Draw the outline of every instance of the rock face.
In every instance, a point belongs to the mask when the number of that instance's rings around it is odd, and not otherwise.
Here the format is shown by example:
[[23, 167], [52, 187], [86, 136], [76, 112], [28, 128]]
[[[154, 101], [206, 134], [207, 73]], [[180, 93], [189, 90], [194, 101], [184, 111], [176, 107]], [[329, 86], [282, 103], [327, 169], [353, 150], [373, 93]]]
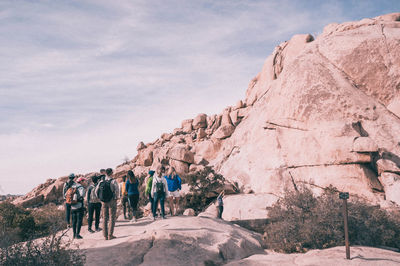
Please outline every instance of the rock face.
[[[211, 115], [201, 114], [193, 119], [184, 120], [180, 127], [151, 143], [138, 145], [138, 154], [130, 163], [117, 167], [119, 177], [131, 168], [138, 175], [154, 169], [161, 164], [174, 166], [180, 176], [201, 169], [203, 165], [209, 165], [231, 182], [245, 189], [241, 190], [263, 200], [264, 195], [282, 196], [285, 190], [301, 184], [311, 187], [315, 193], [321, 193], [323, 189], [331, 185], [342, 191], [348, 191], [352, 197], [359, 197], [375, 204], [390, 207], [399, 207], [400, 144], [400, 12], [361, 21], [327, 25], [320, 36], [315, 38], [309, 34], [293, 36], [290, 40], [279, 45], [267, 59], [261, 71], [251, 81], [247, 89], [245, 98], [232, 107], [227, 107], [219, 114]], [[245, 195], [242, 202], [236, 198], [235, 203], [242, 213], [247, 213], [249, 217], [255, 217], [247, 209]], [[41, 201], [40, 194], [32, 193], [31, 201]], [[256, 212], [263, 216], [266, 212]]]
[[207, 260], [218, 264], [241, 259], [256, 254], [264, 252], [261, 245], [261, 235], [215, 219], [196, 217], [175, 217], [154, 222], [143, 219], [133, 225], [117, 223], [114, 234], [117, 238], [111, 241], [105, 241], [101, 233], [90, 234], [83, 230], [83, 240], [77, 241], [80, 249], [86, 249], [86, 265], [185, 265], [204, 265]]

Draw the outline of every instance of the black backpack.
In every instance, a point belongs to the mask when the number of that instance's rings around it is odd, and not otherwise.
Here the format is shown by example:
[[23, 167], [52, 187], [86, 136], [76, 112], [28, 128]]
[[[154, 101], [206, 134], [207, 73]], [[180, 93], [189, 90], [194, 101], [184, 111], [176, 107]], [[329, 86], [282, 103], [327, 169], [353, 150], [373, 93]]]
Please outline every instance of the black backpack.
[[98, 192], [98, 198], [103, 202], [110, 202], [114, 195], [111, 189], [111, 181], [113, 180], [107, 180], [100, 182]]
[[156, 182], [156, 193], [159, 195], [161, 195], [165, 193], [164, 189], [164, 185], [162, 181], [160, 182]]

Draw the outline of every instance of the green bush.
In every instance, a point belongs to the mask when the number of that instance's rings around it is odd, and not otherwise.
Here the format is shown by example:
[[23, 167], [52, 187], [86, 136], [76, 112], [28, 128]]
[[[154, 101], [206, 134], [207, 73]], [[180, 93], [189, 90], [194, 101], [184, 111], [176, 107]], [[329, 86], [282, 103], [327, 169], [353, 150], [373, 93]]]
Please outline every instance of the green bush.
[[[338, 194], [335, 190], [331, 188], [326, 191], [319, 197], [314, 196], [310, 189], [303, 187], [297, 191], [289, 192], [272, 207], [269, 212], [270, 223], [266, 226], [264, 237], [266, 246], [277, 251], [289, 253], [296, 252], [304, 252], [310, 249], [318, 249], [331, 247], [340, 245], [344, 245], [344, 235], [342, 207], [342, 200], [338, 199]], [[389, 213], [379, 207], [370, 205], [358, 200], [348, 202], [349, 220], [349, 237], [351, 245], [380, 246], [384, 246], [400, 248], [400, 217], [394, 213]]]
[[57, 209], [56, 205], [47, 205], [40, 209], [28, 210], [14, 205], [9, 202], [2, 202], [0, 205], [0, 265], [84, 265], [85, 257], [81, 251], [77, 250], [69, 249], [70, 243], [62, 240], [66, 232], [59, 231], [66, 228], [63, 212]]
[[184, 177], [185, 180], [188, 184], [191, 192], [184, 196], [182, 203], [185, 208], [191, 208], [195, 210], [196, 214], [205, 210], [207, 206], [215, 200], [219, 193], [223, 188], [225, 183], [225, 179], [222, 175], [218, 174], [210, 167], [206, 167], [202, 170], [188, 175]]

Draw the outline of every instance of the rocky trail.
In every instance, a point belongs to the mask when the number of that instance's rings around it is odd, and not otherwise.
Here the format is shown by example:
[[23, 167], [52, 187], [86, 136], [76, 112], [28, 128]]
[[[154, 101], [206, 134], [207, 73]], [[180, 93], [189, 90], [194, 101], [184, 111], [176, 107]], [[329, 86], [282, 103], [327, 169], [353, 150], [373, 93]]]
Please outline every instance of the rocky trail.
[[282, 254], [262, 249], [261, 235], [225, 221], [206, 217], [169, 217], [164, 220], [159, 219], [153, 222], [151, 218], [143, 218], [134, 223], [123, 220], [117, 221], [115, 229], [116, 239], [105, 241], [101, 232], [90, 234], [84, 226], [82, 230], [83, 240], [74, 240], [74, 244], [86, 251], [86, 265], [219, 265], [223, 264], [232, 265], [373, 265], [400, 265], [400, 253], [376, 248], [364, 247], [351, 247], [351, 260], [345, 260], [345, 247], [338, 247], [322, 250], [313, 250], [303, 254]]

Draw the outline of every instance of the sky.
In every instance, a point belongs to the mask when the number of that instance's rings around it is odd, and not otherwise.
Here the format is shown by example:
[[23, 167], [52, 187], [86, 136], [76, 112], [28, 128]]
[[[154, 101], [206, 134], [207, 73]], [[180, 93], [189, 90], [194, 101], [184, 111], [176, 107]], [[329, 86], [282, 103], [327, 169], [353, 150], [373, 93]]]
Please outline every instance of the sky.
[[162, 134], [181, 126], [181, 120], [193, 118], [199, 113], [218, 114], [227, 106], [235, 105], [238, 100], [243, 99], [249, 82], [261, 69], [264, 61], [277, 44], [290, 39], [292, 35], [308, 33], [316, 36], [322, 32], [324, 26], [330, 23], [352, 21], [400, 11], [400, 0], [288, 1], [245, 1], [227, 0], [215, 1], [154, 0], [124, 1], [116, 0], [68, 1], [56, 0], [36, 1], [0, 0], [0, 194], [24, 194], [48, 179], [67, 175], [71, 173], [81, 174], [119, 165], [127, 158], [133, 159], [138, 142], [151, 142]]

